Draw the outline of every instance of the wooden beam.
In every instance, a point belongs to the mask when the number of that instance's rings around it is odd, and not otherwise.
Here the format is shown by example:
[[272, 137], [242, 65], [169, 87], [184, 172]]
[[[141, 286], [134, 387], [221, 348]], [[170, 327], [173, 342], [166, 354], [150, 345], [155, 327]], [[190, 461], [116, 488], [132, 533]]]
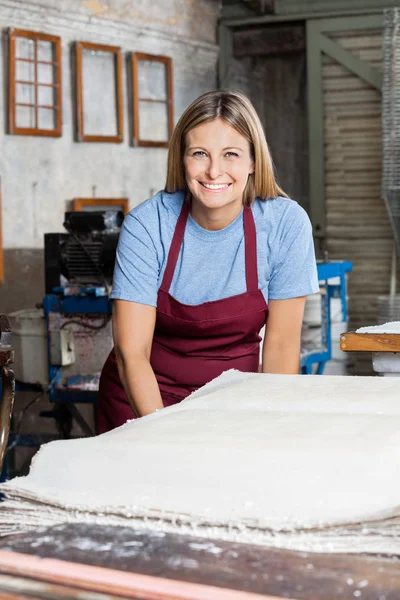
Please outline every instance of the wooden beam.
[[297, 25], [283, 25], [236, 31], [233, 34], [233, 54], [235, 58], [247, 56], [262, 56], [277, 55], [305, 51], [305, 27], [301, 24]]
[[233, 50], [232, 46], [233, 42], [232, 37], [232, 30], [220, 22], [218, 29], [218, 40], [220, 48], [218, 67], [218, 85], [219, 89], [228, 89], [229, 87], [230, 75], [232, 67], [232, 56]]
[[360, 78], [379, 91], [382, 89], [382, 73], [376, 68], [361, 60], [356, 56], [322, 33], [320, 35], [320, 45], [321, 51], [328, 55]]
[[275, 11], [275, 0], [243, 0], [246, 4], [250, 5], [252, 8], [260, 13], [266, 13], [273, 14]]
[[321, 51], [319, 43], [320, 37], [319, 22], [311, 20], [307, 22], [307, 68], [308, 124], [309, 176], [310, 217], [312, 222], [314, 238], [325, 238], [326, 219], [325, 210], [324, 130]]
[[[373, 22], [377, 20], [383, 23], [383, 8], [379, 7], [368, 9], [356, 10], [352, 9], [342, 10], [332, 9], [319, 12], [313, 12], [312, 10], [290, 14], [278, 14], [270, 15], [266, 14], [262, 15], [260, 14], [250, 17], [232, 16], [228, 10], [230, 6], [222, 9], [222, 21], [227, 27], [236, 28], [247, 26], [260, 26], [267, 23], [288, 22], [312, 20], [320, 20], [321, 30], [326, 30], [322, 26], [326, 19], [335, 31], [333, 21], [337, 19], [346, 23], [344, 30], [351, 29], [349, 21], [354, 17], [361, 18], [361, 25], [366, 24], [365, 28], [368, 28], [368, 22]], [[233, 5], [232, 8], [239, 7], [239, 5]], [[356, 26], [355, 29], [364, 28]], [[339, 22], [337, 30], [340, 30]]]

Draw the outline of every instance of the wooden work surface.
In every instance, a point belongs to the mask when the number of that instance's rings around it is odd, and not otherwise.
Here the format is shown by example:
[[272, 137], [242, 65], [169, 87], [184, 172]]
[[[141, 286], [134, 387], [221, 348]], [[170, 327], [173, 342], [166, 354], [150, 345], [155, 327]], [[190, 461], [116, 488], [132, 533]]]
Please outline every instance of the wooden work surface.
[[[74, 582], [82, 565], [93, 565], [103, 568], [97, 573], [112, 569], [118, 570], [122, 579], [128, 572], [150, 576], [152, 581], [167, 581], [173, 591], [173, 596], [166, 593], [155, 595], [116, 595], [111, 597], [156, 598], [198, 598], [216, 600], [220, 598], [251, 598], [253, 593], [267, 597], [291, 598], [313, 600], [327, 599], [396, 600], [400, 599], [400, 559], [396, 557], [380, 557], [368, 555], [303, 553], [263, 548], [255, 545], [207, 540], [185, 536], [138, 531], [129, 528], [75, 524], [58, 526], [0, 540], [0, 597], [4, 599], [2, 581], [6, 574], [18, 575], [5, 563], [14, 558], [19, 570], [27, 576], [32, 573], [24, 564], [23, 558], [15, 553], [23, 553], [26, 558], [37, 563], [62, 564], [66, 566], [73, 562], [77, 572], [70, 580], [63, 580], [64, 584]], [[219, 592], [195, 594], [189, 591], [197, 589], [193, 584], [219, 587]], [[252, 593], [248, 595], [241, 593], [230, 595], [228, 589]], [[186, 595], [178, 593], [181, 585], [189, 589]], [[61, 560], [40, 561], [35, 556]], [[67, 597], [56, 595], [50, 598]]]
[[340, 349], [345, 352], [357, 351], [358, 352], [400, 352], [400, 334], [368, 333], [362, 333], [348, 332], [340, 335]]

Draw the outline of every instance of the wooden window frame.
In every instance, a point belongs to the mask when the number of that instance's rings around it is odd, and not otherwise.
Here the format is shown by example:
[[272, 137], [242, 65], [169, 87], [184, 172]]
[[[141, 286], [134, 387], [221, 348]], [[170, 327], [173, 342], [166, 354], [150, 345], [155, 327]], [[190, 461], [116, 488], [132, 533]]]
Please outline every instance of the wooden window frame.
[[[174, 102], [173, 79], [173, 68], [172, 59], [166, 56], [145, 54], [147, 53], [132, 53], [131, 68], [132, 94], [132, 137], [134, 145], [148, 147], [168, 147], [174, 125]], [[162, 103], [167, 105], [168, 113], [168, 141], [162, 141], [142, 140], [139, 136], [139, 127], [140, 113], [139, 104], [141, 100]], [[139, 60], [145, 60], [155, 62], [161, 62], [166, 65], [167, 71], [167, 101], [139, 97]]]
[[[123, 86], [122, 82], [123, 76], [123, 64], [121, 48], [116, 46], [112, 46], [86, 42], [76, 42], [76, 81], [77, 103], [77, 124], [78, 140], [88, 142], [102, 142], [119, 143], [123, 142], [123, 132], [124, 127], [123, 116]], [[117, 135], [109, 135], [85, 134], [84, 129], [83, 85], [84, 85], [82, 68], [83, 64], [83, 50], [88, 50], [108, 52], [114, 55], [115, 59], [115, 83], [116, 101]]]
[[[60, 37], [39, 32], [11, 28], [9, 31], [9, 51], [8, 62], [9, 72], [9, 108], [8, 112], [9, 120], [9, 134], [42, 136], [47, 137], [61, 137], [62, 133], [62, 66], [61, 39]], [[35, 108], [35, 127], [31, 128], [23, 127], [18, 127], [16, 123], [16, 108], [18, 105], [25, 106], [30, 106]], [[31, 105], [27, 105], [16, 102], [16, 87], [17, 83], [25, 83], [35, 86], [35, 104]], [[26, 38], [34, 40], [35, 44], [35, 57], [32, 59], [18, 58], [16, 55], [16, 38]], [[17, 60], [34, 63], [35, 69], [35, 78], [33, 82], [16, 81], [16, 64]], [[38, 108], [52, 108], [55, 113], [55, 129], [42, 129], [38, 127]], [[55, 45], [55, 61], [39, 61], [37, 57], [37, 41], [44, 41], [49, 42]], [[39, 62], [41, 64], [50, 64], [54, 65], [55, 77], [54, 84], [38, 84], [38, 67]], [[55, 97], [56, 97], [54, 106], [42, 106], [38, 105], [38, 88], [40, 85], [47, 87], [55, 87]]]
[[111, 206], [122, 207], [123, 212], [125, 216], [129, 211], [129, 198], [114, 198], [110, 199], [102, 198], [75, 198], [73, 202], [73, 211], [83, 211], [85, 206], [100, 206], [98, 207]]

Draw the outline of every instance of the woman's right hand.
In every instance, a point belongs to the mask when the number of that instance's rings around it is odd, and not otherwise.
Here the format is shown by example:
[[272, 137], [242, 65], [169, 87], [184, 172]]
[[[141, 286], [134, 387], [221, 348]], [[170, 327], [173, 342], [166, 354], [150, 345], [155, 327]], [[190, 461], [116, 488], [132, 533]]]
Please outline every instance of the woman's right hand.
[[119, 374], [129, 401], [135, 414], [140, 417], [151, 413], [163, 407], [163, 404], [158, 384], [153, 370], [150, 363], [150, 358], [156, 319], [156, 307], [124, 300], [114, 300], [112, 318], [114, 345]]

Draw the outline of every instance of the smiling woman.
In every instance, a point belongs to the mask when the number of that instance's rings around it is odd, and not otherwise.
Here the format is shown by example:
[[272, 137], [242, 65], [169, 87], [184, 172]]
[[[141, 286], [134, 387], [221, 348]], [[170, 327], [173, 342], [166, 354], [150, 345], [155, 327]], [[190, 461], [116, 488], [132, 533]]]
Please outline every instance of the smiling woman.
[[231, 368], [246, 372], [256, 372], [259, 366], [260, 329], [267, 324], [262, 357], [262, 371], [268, 373], [297, 373], [299, 368], [300, 336], [305, 296], [319, 291], [310, 221], [303, 209], [284, 194], [275, 180], [271, 158], [260, 121], [250, 101], [241, 92], [215, 91], [202, 95], [182, 115], [173, 133], [169, 148], [166, 188], [132, 210], [125, 219], [118, 246], [112, 294], [114, 348], [107, 360], [101, 375], [97, 417], [98, 434], [116, 427], [135, 416], [142, 416], [179, 402], [204, 384]]
[[202, 226], [206, 229], [222, 229], [235, 219], [241, 211], [243, 206], [243, 194], [249, 175], [254, 172], [254, 163], [249, 142], [221, 118], [198, 126], [188, 133], [186, 139], [187, 146], [184, 159], [187, 186], [194, 200], [192, 208], [192, 217]]

